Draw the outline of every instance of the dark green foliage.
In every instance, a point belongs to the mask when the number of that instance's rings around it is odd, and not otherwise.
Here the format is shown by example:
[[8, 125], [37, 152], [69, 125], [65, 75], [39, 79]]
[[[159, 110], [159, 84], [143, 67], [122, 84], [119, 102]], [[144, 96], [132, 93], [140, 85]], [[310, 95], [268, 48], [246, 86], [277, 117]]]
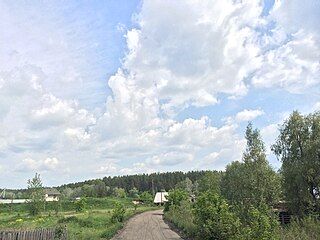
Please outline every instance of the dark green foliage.
[[113, 211], [111, 219], [112, 222], [122, 222], [124, 220], [124, 216], [126, 211], [124, 207], [121, 203], [117, 202], [116, 201]]
[[241, 224], [239, 218], [231, 211], [229, 206], [225, 200], [215, 193], [211, 192], [205, 192], [199, 196], [195, 204], [195, 223], [197, 227], [197, 237], [204, 240], [219, 239], [223, 240], [232, 239], [240, 239], [240, 228]]
[[239, 205], [235, 207], [234, 212], [239, 216], [241, 223], [241, 229], [242, 235], [244, 239], [249, 239], [270, 240], [279, 238], [278, 234], [278, 230], [279, 224], [275, 214], [273, 214], [270, 208], [266, 205], [261, 205], [257, 207], [245, 205]]
[[251, 124], [249, 124], [246, 131], [247, 147], [245, 152], [243, 155], [243, 162], [234, 162], [227, 166], [225, 174], [223, 176], [221, 186], [223, 196], [233, 204], [244, 204], [257, 207], [264, 203], [271, 206], [278, 201], [280, 194], [280, 179], [278, 174], [274, 172], [267, 161], [263, 142], [257, 129], [253, 129]]
[[185, 201], [189, 199], [188, 193], [184, 190], [180, 189], [169, 190], [169, 196], [167, 198], [168, 201], [165, 203], [165, 207], [164, 211], [168, 211], [171, 207], [172, 206], [179, 206], [182, 201]]
[[306, 116], [294, 111], [281, 127], [279, 136], [276, 142], [272, 147], [273, 152], [277, 155], [282, 162], [281, 172], [284, 180], [283, 183], [284, 194], [291, 210], [295, 214], [299, 215], [301, 217], [305, 215], [314, 212], [320, 213], [320, 128], [320, 111]]
[[144, 202], [143, 203], [149, 204], [153, 202], [153, 197], [149, 192], [145, 191], [146, 192], [141, 193], [139, 197], [140, 200]]

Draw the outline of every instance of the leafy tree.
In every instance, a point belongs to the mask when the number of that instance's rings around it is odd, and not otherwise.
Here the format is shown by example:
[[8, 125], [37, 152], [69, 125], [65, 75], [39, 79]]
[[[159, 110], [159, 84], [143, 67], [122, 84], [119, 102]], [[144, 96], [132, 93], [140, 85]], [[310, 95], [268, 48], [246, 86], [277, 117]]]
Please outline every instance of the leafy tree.
[[249, 206], [259, 207], [262, 204], [267, 204], [270, 206], [278, 200], [280, 193], [280, 179], [278, 174], [273, 171], [266, 158], [265, 149], [258, 130], [252, 128], [252, 124], [250, 123], [247, 128], [246, 133], [247, 146], [243, 156], [243, 162], [234, 162], [227, 166], [226, 171], [222, 179], [222, 193], [232, 204], [245, 204]]
[[200, 195], [195, 204], [194, 215], [195, 213], [195, 221], [197, 228], [197, 234], [199, 239], [208, 240], [214, 239], [227, 240], [236, 239], [240, 239], [241, 235], [240, 230], [240, 221], [238, 217], [231, 211], [226, 201], [214, 192], [205, 192]]
[[165, 206], [164, 211], [168, 211], [171, 207], [172, 206], [176, 206], [180, 205], [181, 202], [184, 201], [188, 200], [189, 197], [187, 192], [185, 190], [179, 189], [173, 189], [175, 190], [170, 190], [167, 199], [168, 200], [165, 204]]
[[143, 202], [148, 204], [153, 202], [153, 196], [148, 192], [146, 191], [140, 194], [140, 200], [143, 201]]
[[103, 197], [107, 196], [108, 190], [109, 190], [105, 183], [105, 182], [101, 181], [103, 180], [97, 179], [99, 180], [96, 180], [94, 187], [95, 195], [98, 197]]
[[32, 215], [38, 215], [41, 211], [41, 210], [44, 205], [45, 201], [43, 188], [41, 179], [39, 174], [36, 173], [34, 178], [28, 180], [28, 190], [30, 194], [29, 199], [28, 205], [29, 213]]
[[305, 117], [295, 110], [286, 121], [282, 125], [280, 128], [280, 133], [276, 142], [272, 147], [273, 151], [282, 162], [281, 172], [283, 176], [283, 187], [285, 196], [293, 213], [301, 216], [313, 212], [320, 213], [320, 127], [320, 112], [316, 112]]
[[185, 191], [190, 195], [193, 194], [195, 189], [194, 190], [194, 185], [190, 179], [188, 178], [186, 178], [186, 179], [182, 181], [177, 184], [176, 184], [175, 188], [177, 189], [181, 189]]
[[130, 189], [129, 192], [129, 196], [133, 198], [139, 198], [139, 190], [138, 189], [134, 187], [135, 188]]
[[114, 196], [121, 198], [126, 198], [126, 194], [125, 189], [116, 187], [115, 189], [114, 187]]
[[204, 192], [209, 191], [214, 192], [218, 194], [220, 194], [220, 188], [222, 173], [216, 171], [210, 172], [212, 171], [209, 171], [204, 174], [204, 175], [198, 182], [198, 188], [199, 192]]

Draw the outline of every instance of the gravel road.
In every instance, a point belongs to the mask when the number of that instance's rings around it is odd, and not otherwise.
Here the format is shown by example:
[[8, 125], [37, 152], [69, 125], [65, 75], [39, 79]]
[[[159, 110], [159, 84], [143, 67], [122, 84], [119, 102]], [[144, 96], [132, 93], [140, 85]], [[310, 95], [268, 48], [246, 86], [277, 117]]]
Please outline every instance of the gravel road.
[[167, 224], [163, 220], [163, 214], [162, 210], [158, 210], [154, 211], [150, 211], [139, 214], [130, 219], [125, 226], [122, 231], [112, 238], [112, 240], [163, 240], [168, 239], [175, 240], [182, 239], [178, 234], [171, 230]]

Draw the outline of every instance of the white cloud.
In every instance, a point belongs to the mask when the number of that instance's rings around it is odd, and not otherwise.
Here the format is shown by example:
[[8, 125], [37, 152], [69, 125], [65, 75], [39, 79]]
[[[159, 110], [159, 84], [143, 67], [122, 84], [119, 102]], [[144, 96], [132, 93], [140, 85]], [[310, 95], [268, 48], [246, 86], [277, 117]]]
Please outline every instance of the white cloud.
[[258, 109], [254, 110], [248, 109], [246, 109], [242, 111], [237, 113], [235, 117], [235, 120], [239, 122], [246, 121], [251, 121], [258, 117], [263, 115], [265, 114], [263, 110]]
[[60, 163], [58, 159], [54, 157], [50, 158], [50, 157], [47, 158], [42, 160], [38, 160], [38, 161], [31, 158], [26, 158], [21, 161], [22, 162], [18, 164], [17, 169], [19, 171], [29, 171], [33, 172], [40, 171], [40, 172], [45, 171], [52, 171], [56, 170]]
[[320, 81], [320, 31], [318, 25], [319, 20], [320, 4], [318, 0], [305, 0], [301, 1], [295, 0], [277, 0], [271, 12], [270, 21], [274, 21], [275, 27], [271, 31], [271, 35], [266, 38], [266, 52], [263, 56], [263, 62], [262, 66], [255, 74], [252, 80], [253, 84], [258, 87], [281, 87], [293, 93], [304, 93], [308, 91], [318, 92]]

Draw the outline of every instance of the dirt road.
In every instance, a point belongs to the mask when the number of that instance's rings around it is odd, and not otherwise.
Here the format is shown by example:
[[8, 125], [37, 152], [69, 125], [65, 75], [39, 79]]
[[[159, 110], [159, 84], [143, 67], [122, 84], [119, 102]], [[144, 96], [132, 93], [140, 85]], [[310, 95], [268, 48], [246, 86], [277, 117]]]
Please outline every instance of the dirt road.
[[130, 219], [127, 223], [122, 231], [111, 240], [163, 240], [168, 239], [175, 240], [182, 239], [178, 234], [171, 230], [167, 224], [163, 220], [163, 214], [162, 210], [157, 210], [155, 211], [151, 211], [139, 214]]

